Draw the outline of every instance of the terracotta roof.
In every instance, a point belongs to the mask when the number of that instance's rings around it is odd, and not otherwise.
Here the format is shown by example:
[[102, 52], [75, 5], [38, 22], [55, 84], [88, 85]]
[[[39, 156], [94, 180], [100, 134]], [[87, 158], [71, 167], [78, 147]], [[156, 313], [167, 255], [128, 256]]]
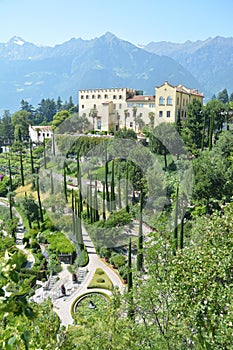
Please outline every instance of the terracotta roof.
[[155, 99], [155, 96], [134, 95], [133, 97], [127, 99], [126, 101], [129, 102], [146, 102], [150, 101], [148, 102], [153, 101], [154, 103]]
[[47, 130], [51, 130], [52, 126], [31, 126], [32, 129], [37, 130], [38, 130], [38, 129], [42, 131], [45, 130], [46, 131]]

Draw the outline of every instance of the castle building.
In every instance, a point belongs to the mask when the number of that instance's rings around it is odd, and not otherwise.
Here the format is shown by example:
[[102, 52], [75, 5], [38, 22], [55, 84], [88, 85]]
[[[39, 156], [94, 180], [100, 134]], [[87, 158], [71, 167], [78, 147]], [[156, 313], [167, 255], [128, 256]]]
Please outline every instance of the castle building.
[[86, 90], [79, 90], [79, 111], [80, 115], [85, 114], [90, 120], [93, 130], [98, 131], [116, 131], [124, 127], [131, 128], [138, 133], [142, 130], [143, 126], [149, 124], [155, 126], [162, 122], [175, 122], [179, 112], [182, 119], [185, 118], [186, 114], [187, 105], [196, 98], [203, 104], [204, 95], [196, 90], [189, 89], [181, 85], [176, 86], [170, 85], [167, 81], [163, 84], [155, 88], [155, 95], [149, 96], [143, 95], [143, 91], [126, 88], [92, 89]]

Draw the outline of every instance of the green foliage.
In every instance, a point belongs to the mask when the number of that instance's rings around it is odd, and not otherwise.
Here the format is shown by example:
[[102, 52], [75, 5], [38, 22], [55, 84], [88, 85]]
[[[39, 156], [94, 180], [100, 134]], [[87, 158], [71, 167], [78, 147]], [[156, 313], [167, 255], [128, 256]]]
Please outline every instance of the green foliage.
[[128, 129], [125, 128], [121, 129], [116, 132], [115, 131], [114, 137], [118, 139], [131, 139], [136, 140], [137, 138], [137, 133], [132, 129]]
[[10, 181], [9, 177], [5, 176], [7, 177], [4, 177], [2, 181], [0, 183], [0, 196], [2, 197], [6, 197], [9, 190], [8, 188], [10, 183]]
[[23, 197], [21, 201], [20, 202], [20, 206], [23, 212], [29, 223], [29, 227], [31, 228], [31, 226], [32, 222], [37, 221], [38, 221], [40, 217], [39, 214], [39, 208], [32, 195], [28, 196], [30, 197]]
[[116, 227], [123, 226], [130, 223], [132, 221], [132, 217], [130, 213], [127, 213], [125, 209], [122, 209], [122, 210], [115, 212], [114, 212], [110, 214], [108, 219], [106, 220], [101, 220], [97, 225], [98, 227], [102, 227], [111, 228]]
[[115, 267], [119, 268], [125, 265], [126, 263], [126, 257], [124, 255], [120, 254], [115, 254], [117, 255], [112, 255], [111, 260], [110, 258], [110, 263], [114, 265]]
[[200, 111], [202, 110], [202, 106], [200, 102], [197, 100], [195, 100], [187, 106], [186, 117], [182, 124], [182, 130], [181, 134], [185, 144], [187, 146], [188, 150], [194, 153], [201, 147], [202, 136], [204, 124], [204, 114]]
[[79, 253], [75, 261], [75, 265], [78, 267], [83, 267], [87, 265], [89, 261], [89, 259], [88, 254], [86, 249], [82, 249]]
[[45, 235], [47, 236], [45, 236], [49, 244], [49, 245], [48, 249], [56, 254], [62, 253], [67, 254], [71, 254], [75, 252], [76, 250], [76, 248], [74, 244], [70, 242], [70, 241], [62, 232], [56, 231], [57, 232], [52, 232]]

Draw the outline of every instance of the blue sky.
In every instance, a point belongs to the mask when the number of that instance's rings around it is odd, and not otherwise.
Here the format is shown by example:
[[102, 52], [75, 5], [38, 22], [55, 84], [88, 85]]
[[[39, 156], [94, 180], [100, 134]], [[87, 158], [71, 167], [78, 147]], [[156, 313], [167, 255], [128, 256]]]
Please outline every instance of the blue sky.
[[227, 37], [233, 37], [233, 0], [177, 0], [168, 0], [164, 1], [152, 0], [84, 0], [0, 0], [0, 42], [6, 42], [15, 35], [38, 45], [53, 45], [65, 42], [73, 37], [87, 39], [98, 37], [108, 31], [113, 33], [120, 38], [136, 44], [146, 44], [152, 41], [167, 41], [178, 42], [202, 40], [219, 35]]

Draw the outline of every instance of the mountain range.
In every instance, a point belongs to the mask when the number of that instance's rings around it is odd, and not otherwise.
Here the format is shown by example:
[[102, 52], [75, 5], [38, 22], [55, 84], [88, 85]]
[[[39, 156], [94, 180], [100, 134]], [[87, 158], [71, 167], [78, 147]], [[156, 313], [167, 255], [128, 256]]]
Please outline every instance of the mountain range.
[[35, 106], [44, 98], [54, 98], [61, 97], [63, 101], [72, 96], [74, 103], [77, 103], [77, 95], [79, 89], [126, 87], [143, 90], [145, 94], [154, 94], [154, 87], [161, 84], [166, 80], [172, 84], [182, 84], [188, 87], [199, 89], [208, 98], [227, 87], [229, 93], [233, 92], [233, 38], [224, 38], [218, 37], [202, 41], [192, 42], [188, 41], [183, 44], [164, 42], [152, 42], [145, 46], [138, 46], [118, 38], [113, 34], [108, 32], [101, 36], [90, 40], [77, 39], [73, 38], [62, 44], [51, 47], [41, 47], [28, 42], [19, 37], [14, 37], [6, 43], [0, 43], [0, 62], [1, 66], [0, 79], [0, 111], [8, 109], [12, 112], [19, 109], [21, 99], [26, 100]]

